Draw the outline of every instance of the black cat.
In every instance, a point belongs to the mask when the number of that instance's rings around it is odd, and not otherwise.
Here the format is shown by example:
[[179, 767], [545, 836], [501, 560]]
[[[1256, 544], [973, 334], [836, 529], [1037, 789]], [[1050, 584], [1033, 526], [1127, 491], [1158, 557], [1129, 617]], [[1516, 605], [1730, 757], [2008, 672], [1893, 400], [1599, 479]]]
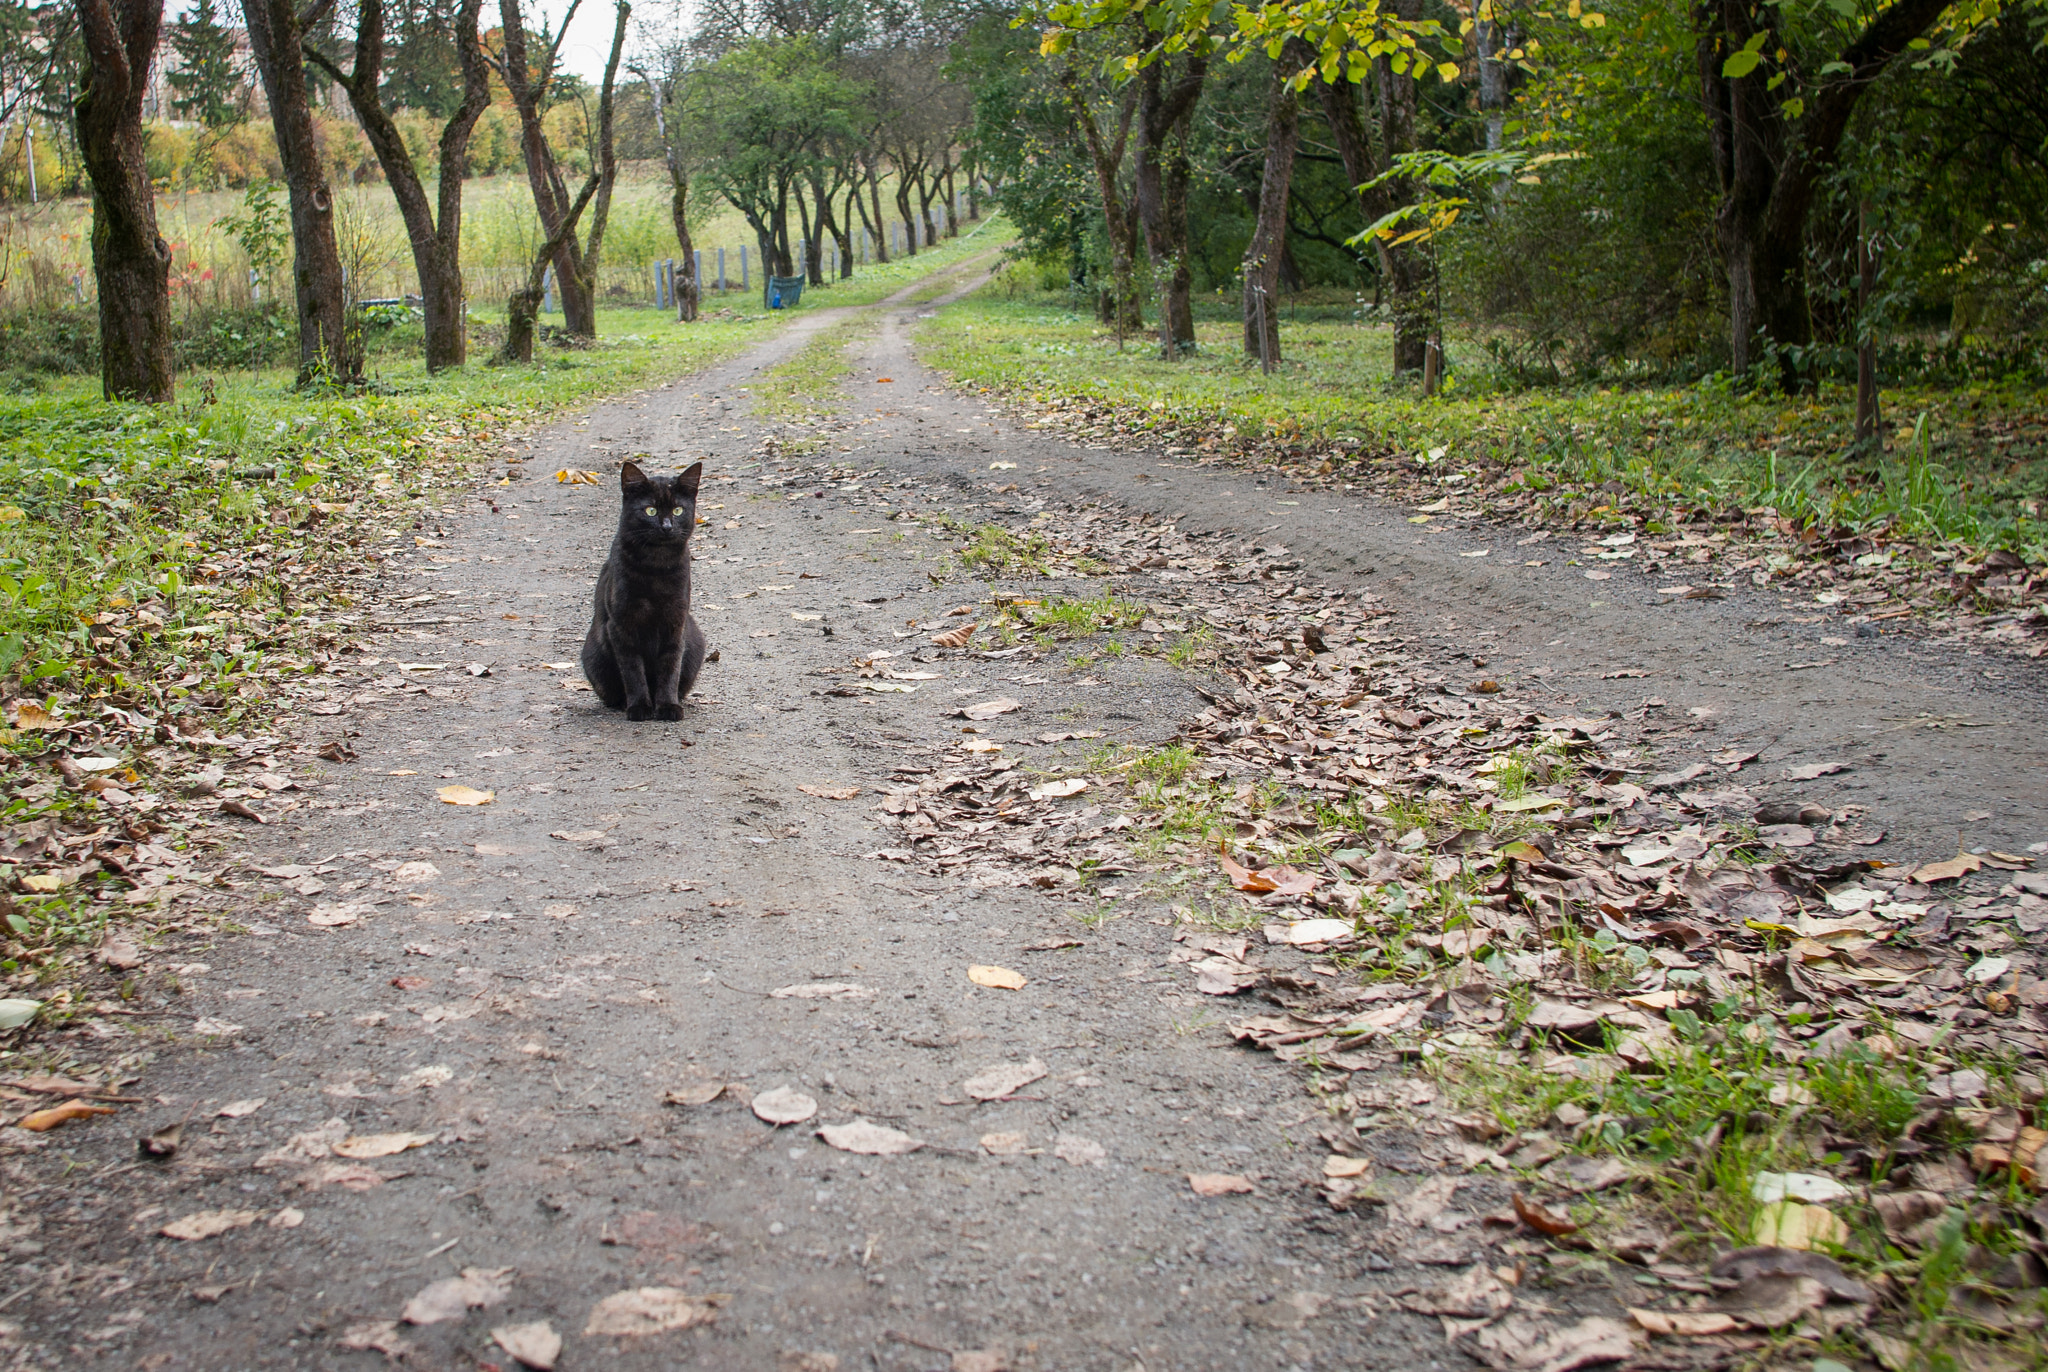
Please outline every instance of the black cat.
[[631, 721], [682, 719], [681, 699], [691, 691], [705, 660], [707, 641], [690, 612], [690, 538], [695, 526], [695, 505], [702, 472], [701, 461], [675, 477], [648, 477], [630, 460], [621, 472], [622, 509], [613, 545], [596, 584], [593, 620], [580, 656], [584, 675], [598, 697], [611, 709], [623, 708]]

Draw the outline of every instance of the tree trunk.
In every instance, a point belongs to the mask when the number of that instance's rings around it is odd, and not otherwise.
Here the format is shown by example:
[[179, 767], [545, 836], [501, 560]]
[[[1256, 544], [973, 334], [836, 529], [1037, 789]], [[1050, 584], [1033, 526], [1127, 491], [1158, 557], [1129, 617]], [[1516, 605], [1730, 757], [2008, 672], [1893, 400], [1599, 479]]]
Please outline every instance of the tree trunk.
[[1101, 128], [1080, 88], [1073, 66], [1069, 66], [1061, 77], [1077, 122], [1080, 126], [1096, 175], [1111, 247], [1111, 281], [1106, 321], [1115, 327], [1119, 336], [1144, 329], [1142, 307], [1135, 290], [1134, 269], [1137, 246], [1133, 213], [1127, 212], [1118, 179], [1136, 110], [1136, 93], [1127, 93], [1118, 108], [1118, 125], [1112, 137]]
[[1269, 117], [1268, 138], [1254, 230], [1243, 261], [1243, 339], [1246, 353], [1269, 368], [1280, 361], [1276, 293], [1293, 167], [1299, 139], [1299, 103], [1283, 72], [1276, 71]]
[[531, 66], [520, 0], [500, 0], [503, 53], [501, 73], [520, 119], [522, 152], [538, 217], [549, 240], [559, 242], [553, 260], [568, 333], [595, 337], [594, 307], [574, 233], [561, 237], [555, 233], [566, 217], [570, 199], [542, 125], [540, 101], [553, 77], [560, 34], [538, 73]]
[[[1434, 275], [1430, 256], [1422, 244], [1378, 247], [1382, 270], [1388, 284], [1394, 327], [1393, 366], [1396, 373], [1421, 371], [1425, 366], [1433, 315]], [[1379, 105], [1381, 139], [1385, 164], [1390, 165], [1397, 156], [1416, 150], [1415, 117], [1418, 87], [1411, 67], [1408, 73], [1395, 73], [1388, 57], [1375, 58], [1372, 66]], [[1416, 199], [1415, 188], [1403, 178], [1386, 184], [1386, 203], [1389, 210], [1410, 204]], [[1398, 17], [1411, 21], [1420, 18], [1422, 0], [1397, 0], [1393, 8]]]
[[957, 238], [959, 231], [958, 212], [958, 200], [955, 190], [955, 168], [949, 148], [943, 161], [945, 236]]
[[678, 321], [693, 322], [700, 317], [702, 284], [698, 279], [695, 254], [687, 220], [688, 180], [671, 162], [672, 190], [670, 205], [672, 220], [679, 244], [682, 265], [677, 277], [677, 295]]
[[875, 260], [878, 265], [887, 264], [890, 260], [878, 173], [873, 162], [869, 161], [864, 168], [873, 209], [873, 222], [871, 228], [875, 249]]
[[909, 174], [899, 162], [897, 170], [897, 179], [895, 198], [905, 229], [906, 256], [913, 257], [917, 254], [919, 243], [911, 206], [911, 183]]
[[171, 251], [157, 229], [153, 191], [146, 164], [141, 112], [162, 22], [162, 0], [77, 0], [76, 8], [88, 62], [75, 107], [79, 153], [93, 190], [92, 250], [97, 287], [104, 398], [166, 404], [174, 399], [168, 284]]
[[702, 293], [687, 215], [688, 205], [689, 174], [668, 122], [668, 105], [675, 92], [666, 82], [658, 85], [643, 69], [640, 73], [648, 93], [671, 182], [670, 212], [681, 255], [681, 267], [676, 276], [677, 316], [679, 322], [695, 322], [699, 317]]
[[[593, 166], [599, 183], [591, 210], [591, 221], [580, 255], [581, 282], [589, 311], [589, 331], [571, 330], [593, 338], [596, 332], [594, 306], [597, 293], [603, 240], [608, 226], [609, 211], [617, 175], [617, 164], [613, 101], [607, 97], [600, 100], [597, 144], [593, 151]], [[604, 78], [604, 90], [609, 93], [614, 87], [617, 65], [624, 48], [630, 13], [629, 0], [618, 0], [614, 37], [609, 65]]]
[[853, 221], [862, 206], [859, 182], [857, 176], [848, 180], [846, 206], [836, 215], [836, 240], [840, 249], [839, 276], [841, 280], [851, 280], [855, 273], [855, 252], [853, 238]]
[[1206, 77], [1207, 54], [1191, 54], [1177, 81], [1167, 84], [1164, 56], [1148, 65], [1141, 73], [1138, 124], [1140, 135], [1136, 169], [1136, 198], [1155, 284], [1161, 296], [1160, 335], [1162, 356], [1169, 361], [1196, 349], [1191, 300], [1192, 277], [1187, 218], [1188, 189], [1191, 173], [1186, 143], [1189, 125]]
[[345, 281], [336, 243], [333, 200], [313, 124], [305, 75], [299, 19], [289, 0], [249, 0], [244, 7], [250, 45], [265, 90], [287, 186], [294, 247], [294, 279], [300, 342], [299, 384], [320, 378], [344, 382], [360, 381], [364, 365], [360, 330], [349, 328]]
[[[1947, 8], [1946, 0], [1899, 0], [1879, 10], [1831, 67], [1839, 70], [1811, 82], [1792, 81], [1773, 61], [1762, 62], [1742, 77], [1728, 77], [1723, 70], [1729, 57], [1771, 24], [1769, 12], [1755, 10], [1743, 0], [1700, 0], [1695, 10], [1698, 32], [1696, 56], [1720, 196], [1714, 228], [1728, 278], [1732, 370], [1745, 374], [1775, 352], [1778, 386], [1788, 393], [1812, 388], [1816, 379], [1801, 368], [1798, 351], [1811, 342], [1812, 326], [1804, 274], [1806, 223], [1821, 178], [1835, 162], [1856, 101], [1908, 45], [1927, 31]], [[1788, 126], [1782, 103], [1796, 96], [1805, 106], [1794, 126]], [[1760, 48], [1768, 55], [1779, 46], [1768, 35]]]
[[480, 44], [478, 28], [482, 0], [463, 0], [456, 18], [455, 42], [464, 80], [463, 100], [440, 134], [438, 224], [410, 150], [380, 98], [385, 37], [383, 0], [360, 0], [353, 71], [345, 73], [316, 48], [305, 46], [304, 57], [322, 67], [347, 95], [386, 176], [404, 224], [420, 285], [424, 317], [426, 366], [430, 372], [461, 366], [466, 359], [467, 323], [465, 293], [460, 270], [462, 191], [467, 171], [467, 150], [475, 125], [490, 101], [489, 69]]
[[1876, 289], [1876, 267], [1869, 222], [1869, 201], [1861, 200], [1858, 207], [1856, 228], [1858, 276], [1857, 309], [1857, 385], [1854, 439], [1859, 446], [1881, 448], [1878, 380], [1876, 370], [1874, 321], [1869, 314]]
[[[616, 170], [595, 164], [576, 198], [562, 207], [562, 212], [531, 264], [527, 286], [512, 293], [508, 301], [507, 337], [496, 362], [531, 362], [535, 322], [550, 262], [556, 263], [558, 287], [562, 284], [559, 263], [562, 244], [573, 241], [580, 218]], [[613, 119], [615, 80], [627, 29], [629, 6], [620, 0], [614, 38], [601, 87], [599, 124], [605, 144], [609, 145]], [[524, 86], [525, 58], [523, 28], [519, 27], [517, 0], [505, 0], [502, 12], [507, 15], [506, 34], [507, 69], [523, 73], [518, 79]], [[518, 65], [514, 69], [511, 57], [515, 41], [518, 48]], [[592, 240], [601, 240], [601, 226], [593, 226]]]

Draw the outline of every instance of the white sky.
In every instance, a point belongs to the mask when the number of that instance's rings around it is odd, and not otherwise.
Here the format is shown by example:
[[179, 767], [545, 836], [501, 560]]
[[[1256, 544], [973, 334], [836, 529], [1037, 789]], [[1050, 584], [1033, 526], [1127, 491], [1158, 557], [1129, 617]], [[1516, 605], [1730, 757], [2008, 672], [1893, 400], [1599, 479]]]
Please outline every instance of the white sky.
[[[615, 0], [581, 0], [562, 50], [562, 67], [595, 83], [601, 78], [615, 22]], [[637, 36], [651, 27], [665, 27], [674, 23], [674, 16], [688, 5], [689, 0], [636, 0], [626, 49], [629, 55], [634, 51]], [[529, 0], [528, 21], [531, 25], [543, 17], [551, 22], [567, 11], [569, 0]], [[483, 22], [487, 29], [498, 25], [496, 0], [485, 0]], [[192, 6], [192, 0], [172, 0], [166, 7], [170, 18], [179, 18]], [[224, 0], [219, 7], [230, 22], [239, 22], [239, 0]]]

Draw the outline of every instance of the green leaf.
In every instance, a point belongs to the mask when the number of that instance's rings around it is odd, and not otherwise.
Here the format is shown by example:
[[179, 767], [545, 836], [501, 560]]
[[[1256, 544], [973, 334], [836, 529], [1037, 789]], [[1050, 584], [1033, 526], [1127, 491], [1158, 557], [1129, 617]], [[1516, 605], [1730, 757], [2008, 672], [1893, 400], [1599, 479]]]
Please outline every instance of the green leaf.
[[1762, 60], [1761, 53], [1746, 48], [1733, 54], [1724, 62], [1723, 71], [1724, 78], [1737, 79], [1747, 76], [1759, 66]]

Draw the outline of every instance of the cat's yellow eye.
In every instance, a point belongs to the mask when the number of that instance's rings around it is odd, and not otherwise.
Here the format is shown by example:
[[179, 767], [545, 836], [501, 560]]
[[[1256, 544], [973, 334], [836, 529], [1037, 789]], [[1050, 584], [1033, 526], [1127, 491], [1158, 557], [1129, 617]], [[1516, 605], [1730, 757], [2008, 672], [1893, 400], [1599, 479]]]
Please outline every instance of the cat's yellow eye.
[[656, 515], [657, 513], [656, 507], [650, 506], [645, 508], [645, 513], [651, 517]]

